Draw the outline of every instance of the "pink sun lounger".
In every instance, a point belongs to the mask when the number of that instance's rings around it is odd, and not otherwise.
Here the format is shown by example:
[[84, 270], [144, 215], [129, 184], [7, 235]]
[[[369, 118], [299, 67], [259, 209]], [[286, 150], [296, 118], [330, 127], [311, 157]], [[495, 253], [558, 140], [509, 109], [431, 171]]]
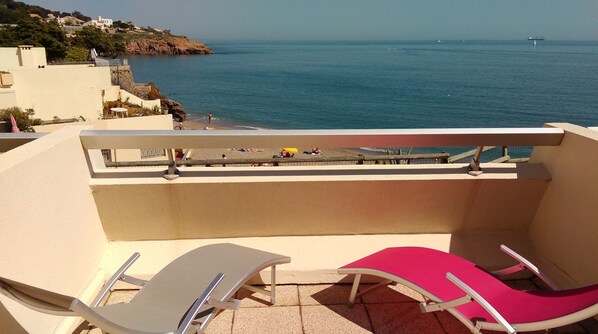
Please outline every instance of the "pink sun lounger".
[[[501, 249], [520, 262], [516, 266], [490, 273], [471, 262], [455, 255], [432, 249], [419, 247], [409, 247], [387, 248], [346, 265], [338, 269], [338, 274], [355, 274], [349, 305], [352, 305], [356, 297], [371, 290], [367, 289], [357, 294], [361, 275], [373, 275], [388, 279], [383, 284], [394, 282], [404, 285], [423, 295], [426, 301], [419, 305], [422, 312], [445, 310], [451, 313], [474, 333], [479, 333], [483, 330], [503, 331], [510, 333], [543, 330], [567, 325], [598, 315], [598, 284], [586, 287], [568, 290], [557, 290], [556, 285], [545, 276], [531, 263], [502, 244]], [[523, 291], [512, 289], [497, 278], [526, 268], [533, 272], [554, 290], [544, 291]]]

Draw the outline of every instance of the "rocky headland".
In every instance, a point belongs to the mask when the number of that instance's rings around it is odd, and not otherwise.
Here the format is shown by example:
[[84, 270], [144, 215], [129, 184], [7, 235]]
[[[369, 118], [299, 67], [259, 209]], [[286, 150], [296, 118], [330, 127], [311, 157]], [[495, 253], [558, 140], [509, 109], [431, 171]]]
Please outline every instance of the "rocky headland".
[[179, 36], [169, 36], [164, 38], [147, 38], [135, 39], [127, 41], [125, 45], [126, 49], [126, 54], [131, 55], [175, 55], [198, 54], [211, 54], [214, 52], [203, 43], [194, 40]]
[[[149, 36], [136, 36], [125, 42], [125, 54], [130, 55], [206, 55], [213, 54], [213, 51], [203, 43], [181, 36], [167, 35]], [[160, 99], [161, 103], [162, 109], [173, 115], [173, 119], [178, 122], [184, 121], [187, 115], [182, 105], [175, 101], [162, 95], [156, 86], [151, 82], [147, 84], [135, 84], [132, 80], [132, 75], [129, 68], [124, 69], [129, 72], [117, 78], [121, 78], [130, 76], [131, 84], [127, 90], [144, 99]], [[123, 84], [121, 79], [120, 86]]]

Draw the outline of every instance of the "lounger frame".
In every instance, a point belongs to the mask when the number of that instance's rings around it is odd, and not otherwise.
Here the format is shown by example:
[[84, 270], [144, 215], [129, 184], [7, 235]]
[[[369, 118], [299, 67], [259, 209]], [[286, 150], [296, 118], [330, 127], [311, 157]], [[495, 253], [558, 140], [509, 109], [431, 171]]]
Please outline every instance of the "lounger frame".
[[[355, 275], [349, 301], [349, 307], [353, 306], [355, 298], [382, 286], [395, 282], [411, 289], [422, 295], [427, 300], [419, 304], [422, 312], [431, 312], [444, 310], [450, 313], [461, 322], [473, 333], [480, 334], [482, 330], [501, 331], [513, 334], [519, 332], [546, 330], [578, 322], [592, 317], [598, 314], [598, 303], [582, 310], [563, 316], [538, 322], [518, 323], [512, 324], [505, 320], [500, 313], [493, 308], [491, 304], [455, 275], [449, 272], [446, 273], [446, 278], [465, 292], [464, 296], [453, 300], [444, 301], [422, 287], [401, 277], [379, 270], [367, 268], [338, 268], [338, 274]], [[527, 268], [544, 282], [550, 289], [559, 290], [556, 284], [528, 260], [504, 245], [500, 245], [501, 250], [519, 262], [517, 265], [491, 273], [499, 278], [523, 270]], [[472, 322], [454, 307], [471, 302], [478, 302], [498, 323], [482, 321]], [[384, 281], [359, 293], [358, 290], [362, 275], [369, 275], [381, 277]]]
[[[156, 334], [161, 332], [145, 331], [129, 328], [114, 322], [99, 313], [94, 309], [101, 309], [100, 304], [118, 281], [122, 281], [144, 287], [148, 281], [136, 278], [125, 274], [126, 270], [140, 257], [140, 253], [134, 253], [114, 274], [106, 283], [89, 307], [79, 299], [62, 295], [0, 277], [0, 294], [5, 296], [31, 309], [42, 313], [60, 316], [80, 316], [103, 331], [115, 334], [123, 333], [138, 334]], [[263, 262], [258, 266], [254, 267], [252, 272], [248, 272], [239, 284], [234, 286], [231, 293], [227, 294], [221, 299], [213, 298], [212, 294], [225, 277], [225, 273], [218, 273], [195, 301], [181, 317], [178, 328], [174, 333], [181, 334], [191, 331], [202, 333], [217, 314], [219, 309], [239, 309], [240, 301], [232, 298], [232, 294], [242, 287], [254, 292], [262, 293], [270, 297], [271, 304], [275, 304], [276, 274], [276, 265], [290, 262], [290, 258], [281, 256]], [[245, 284], [249, 278], [269, 267], [271, 268], [271, 276], [270, 291]], [[200, 312], [204, 304], [213, 308], [210, 312]], [[25, 286], [27, 293], [20, 291]], [[56, 299], [59, 303], [53, 303]]]

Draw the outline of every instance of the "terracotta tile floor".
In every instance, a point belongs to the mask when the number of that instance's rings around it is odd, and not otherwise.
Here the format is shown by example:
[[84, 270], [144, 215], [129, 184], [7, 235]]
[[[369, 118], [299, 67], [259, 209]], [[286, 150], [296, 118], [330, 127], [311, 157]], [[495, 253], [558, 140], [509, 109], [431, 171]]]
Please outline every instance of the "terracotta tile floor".
[[[353, 309], [347, 306], [351, 285], [342, 284], [336, 285], [278, 285], [277, 290], [277, 303], [273, 306], [269, 304], [267, 297], [244, 290], [238, 291], [236, 298], [241, 300], [241, 308], [235, 311], [229, 310], [222, 312], [211, 322], [206, 332], [210, 334], [281, 333], [287, 334], [298, 333], [312, 334], [341, 333], [355, 333], [398, 334], [407, 333], [446, 334], [471, 333], [458, 321], [445, 311], [426, 314], [420, 313], [417, 299], [422, 298], [416, 293], [399, 285], [379, 288], [357, 299]], [[133, 297], [136, 290], [114, 291], [107, 300], [108, 304], [128, 301]], [[576, 324], [554, 330], [550, 333], [566, 334], [581, 333], [594, 333], [593, 329], [587, 332], [581, 325]], [[83, 324], [75, 333], [100, 334], [100, 330]], [[525, 288], [527, 284], [533, 289], [533, 283], [529, 281], [517, 281], [517, 288]]]

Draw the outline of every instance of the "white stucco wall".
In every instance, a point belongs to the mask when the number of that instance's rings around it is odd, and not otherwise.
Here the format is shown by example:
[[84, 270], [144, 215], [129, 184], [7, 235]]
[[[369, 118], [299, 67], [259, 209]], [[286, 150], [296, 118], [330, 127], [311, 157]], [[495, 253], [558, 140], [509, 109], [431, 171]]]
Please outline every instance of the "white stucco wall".
[[596, 266], [598, 250], [598, 175], [596, 166], [598, 166], [598, 132], [571, 124], [551, 124], [550, 126], [563, 128], [566, 132], [561, 145], [553, 147], [537, 147], [532, 154], [530, 162], [542, 162], [553, 177], [549, 184], [530, 227], [530, 237], [537, 252], [545, 263], [545, 267], [561, 287], [566, 288], [594, 284], [598, 283], [598, 266]]
[[[0, 196], [0, 272], [2, 276], [63, 294], [89, 299], [96, 292], [85, 290], [90, 286], [97, 288], [104, 276], [98, 269], [107, 244], [89, 184], [90, 175], [78, 135], [81, 129], [72, 127], [63, 129], [0, 155], [0, 183], [3, 187]], [[61, 322], [78, 321], [78, 318], [67, 318], [45, 315], [27, 309], [2, 296], [0, 301], [17, 321], [30, 333], [51, 333]], [[5, 313], [0, 319], [6, 319]]]
[[13, 107], [17, 105], [16, 98], [16, 93], [14, 89], [10, 88], [4, 88], [0, 87], [0, 109]]
[[127, 102], [146, 108], [151, 109], [155, 107], [159, 108], [161, 107], [161, 103], [160, 99], [150, 100], [144, 100], [126, 91], [121, 89], [120, 92], [120, 101]]
[[0, 47], [0, 70], [9, 70], [20, 67], [36, 68], [39, 66], [43, 66], [47, 65], [45, 50], [43, 47], [32, 47], [23, 46], [19, 47]]
[[31, 108], [35, 110], [35, 117], [44, 120], [52, 120], [54, 116], [61, 118], [77, 118], [81, 116], [89, 120], [99, 119], [103, 108], [102, 101], [102, 91], [111, 88], [109, 68], [84, 65], [66, 65], [62, 66], [47, 66], [43, 68], [29, 68], [19, 67], [11, 70], [14, 76], [14, 88], [18, 106], [24, 109]]
[[[91, 125], [96, 130], [172, 130], [173, 121], [171, 114], [161, 115], [112, 119], [83, 122], [74, 123], [78, 125]], [[124, 149], [116, 150], [112, 149], [112, 157], [118, 161], [141, 161], [141, 154], [139, 149]], [[72, 126], [73, 123], [65, 123], [63, 124], [52, 124], [34, 127], [36, 132], [53, 132], [66, 127]], [[163, 160], [167, 158], [163, 156], [147, 160]]]
[[0, 48], [0, 70], [11, 72], [15, 83], [10, 87], [0, 87], [0, 108], [7, 108], [17, 106], [23, 109], [34, 109], [35, 113], [34, 117], [49, 121], [56, 117], [61, 119], [78, 118], [82, 117], [86, 120], [97, 120], [102, 116], [103, 101], [128, 100], [134, 104], [147, 108], [160, 107], [160, 100], [143, 100], [138, 97], [111, 84], [110, 68], [90, 65], [47, 65], [45, 52], [45, 48], [18, 47], [20, 48]]
[[18, 48], [11, 47], [11, 48], [4, 47], [0, 47], [0, 70], [7, 70], [11, 68], [19, 67], [20, 65], [18, 53]]

